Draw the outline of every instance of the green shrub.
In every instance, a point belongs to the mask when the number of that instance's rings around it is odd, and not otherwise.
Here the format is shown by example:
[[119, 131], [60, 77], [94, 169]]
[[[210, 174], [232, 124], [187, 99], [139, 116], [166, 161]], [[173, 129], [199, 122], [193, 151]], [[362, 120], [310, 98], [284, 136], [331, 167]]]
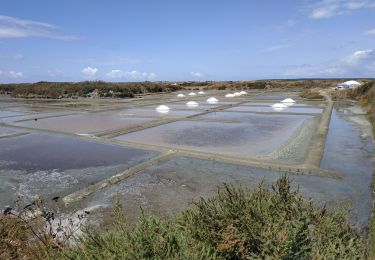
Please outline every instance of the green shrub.
[[101, 233], [86, 229], [73, 248], [64, 251], [58, 257], [70, 259], [360, 259], [365, 258], [365, 246], [364, 239], [353, 229], [349, 225], [344, 212], [327, 212], [325, 208], [317, 208], [311, 202], [302, 198], [297, 191], [292, 191], [289, 180], [282, 176], [270, 190], [261, 186], [253, 191], [226, 185], [211, 199], [201, 199], [194, 203], [194, 207], [186, 210], [171, 221], [164, 221], [152, 216], [142, 216], [134, 228], [129, 227], [124, 219], [120, 206], [115, 207], [118, 216], [112, 230]]

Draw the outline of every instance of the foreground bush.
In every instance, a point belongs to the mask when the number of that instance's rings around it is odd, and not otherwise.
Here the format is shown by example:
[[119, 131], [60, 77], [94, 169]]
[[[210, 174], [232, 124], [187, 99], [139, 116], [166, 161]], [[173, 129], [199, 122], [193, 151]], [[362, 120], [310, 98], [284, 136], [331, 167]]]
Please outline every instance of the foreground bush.
[[271, 190], [261, 187], [254, 190], [246, 190], [227, 185], [214, 197], [210, 199], [201, 199], [194, 203], [194, 207], [183, 212], [173, 220], [168, 222], [154, 217], [142, 216], [134, 228], [129, 227], [124, 219], [120, 206], [114, 207], [117, 217], [112, 230], [100, 234], [87, 228], [74, 247], [62, 251], [58, 257], [70, 259], [258, 259], [360, 259], [365, 258], [365, 243], [363, 238], [349, 226], [345, 214], [341, 212], [328, 213], [324, 208], [316, 208], [311, 201], [304, 200], [297, 191], [292, 191], [288, 178], [284, 177], [278, 180]]

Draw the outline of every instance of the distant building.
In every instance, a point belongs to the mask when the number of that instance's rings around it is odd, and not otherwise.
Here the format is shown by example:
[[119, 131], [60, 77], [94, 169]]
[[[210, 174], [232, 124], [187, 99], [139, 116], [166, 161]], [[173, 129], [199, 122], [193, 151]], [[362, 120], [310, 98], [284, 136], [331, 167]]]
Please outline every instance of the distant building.
[[336, 89], [351, 89], [356, 88], [361, 85], [359, 82], [352, 80], [348, 81], [347, 81], [343, 83], [340, 83], [336, 85]]

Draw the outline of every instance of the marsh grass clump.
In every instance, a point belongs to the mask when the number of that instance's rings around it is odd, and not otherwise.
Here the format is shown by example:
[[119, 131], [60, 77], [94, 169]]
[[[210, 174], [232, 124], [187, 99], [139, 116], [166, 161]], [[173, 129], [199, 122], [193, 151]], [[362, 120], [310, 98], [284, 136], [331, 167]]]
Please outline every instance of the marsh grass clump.
[[324, 97], [320, 94], [318, 90], [312, 89], [306, 89], [300, 93], [300, 95], [302, 98], [311, 99], [323, 99]]
[[361, 259], [366, 257], [365, 241], [359, 233], [349, 225], [344, 211], [329, 212], [324, 208], [315, 207], [312, 202], [303, 199], [297, 190], [293, 190], [289, 180], [285, 177], [281, 177], [270, 190], [260, 185], [257, 189], [248, 190], [225, 184], [214, 197], [207, 199], [202, 198], [195, 202], [191, 208], [187, 209], [173, 219], [168, 221], [162, 220], [152, 216], [143, 215], [134, 227], [130, 227], [127, 223], [119, 205], [114, 208], [117, 217], [112, 229], [102, 233], [96, 232], [89, 228], [85, 229], [84, 234], [78, 240], [76, 245], [63, 251], [58, 257], [70, 259], [222, 259]]

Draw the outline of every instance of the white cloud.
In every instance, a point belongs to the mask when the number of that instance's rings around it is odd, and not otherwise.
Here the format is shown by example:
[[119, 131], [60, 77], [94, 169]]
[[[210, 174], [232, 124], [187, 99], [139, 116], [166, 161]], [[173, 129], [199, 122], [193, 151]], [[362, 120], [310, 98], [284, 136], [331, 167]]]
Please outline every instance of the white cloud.
[[205, 76], [203, 73], [199, 72], [191, 72], [191, 74], [192, 76], [197, 78], [201, 78]]
[[110, 72], [106, 74], [107, 76], [108, 77], [113, 79], [117, 78], [121, 78], [125, 77], [125, 73], [123, 71], [115, 69], [116, 70], [111, 70]]
[[21, 72], [17, 72], [12, 70], [8, 71], [1, 71], [0, 69], [0, 78], [9, 78], [16, 79], [21, 78], [23, 77], [23, 73]]
[[43, 37], [56, 39], [63, 40], [75, 40], [80, 38], [75, 36], [67, 35], [60, 34], [56, 32], [57, 28], [56, 26], [51, 24], [35, 21], [22, 19], [14, 17], [0, 15], [0, 38], [14, 38], [37, 37]]
[[85, 68], [82, 70], [82, 74], [83, 73], [85, 77], [89, 77], [90, 78], [95, 77], [95, 76], [98, 71], [98, 69], [97, 68], [93, 68], [89, 66]]
[[312, 10], [310, 14], [310, 18], [316, 19], [327, 18], [337, 15], [337, 14], [339, 10], [339, 5], [335, 3], [323, 3], [324, 2], [335, 2], [333, 1], [324, 1], [322, 2], [322, 6], [316, 8]]
[[156, 74], [152, 72], [151, 73], [141, 72], [135, 70], [129, 71], [124, 71], [117, 69], [113, 69], [115, 70], [112, 70], [106, 74], [107, 77], [113, 79], [123, 79], [125, 78], [135, 80], [151, 80], [155, 78], [156, 78]]
[[149, 77], [147, 78], [151, 80], [156, 78], [156, 74], [154, 73], [150, 73], [146, 76]]
[[375, 50], [371, 49], [366, 50], [358, 50], [347, 56], [343, 58], [329, 64], [323, 65], [314, 65], [306, 64], [299, 66], [294, 66], [289, 68], [281, 74], [284, 76], [291, 77], [336, 77], [344, 75], [350, 76], [355, 75], [359, 77], [363, 76], [365, 77], [372, 76], [375, 69]]
[[317, 3], [309, 7], [310, 10], [309, 17], [313, 19], [319, 19], [328, 18], [339, 15], [350, 13], [351, 11], [358, 10], [362, 9], [375, 8], [375, 2], [372, 0], [362, 0], [364, 1], [356, 0], [358, 1], [350, 0], [322, 0]]
[[356, 51], [350, 55], [344, 58], [343, 60], [346, 64], [351, 65], [357, 65], [367, 61], [370, 60], [374, 61], [375, 59], [375, 54], [374, 50], [370, 49], [366, 50], [360, 50]]
[[375, 28], [373, 29], [368, 30], [364, 33], [367, 35], [375, 35]]

